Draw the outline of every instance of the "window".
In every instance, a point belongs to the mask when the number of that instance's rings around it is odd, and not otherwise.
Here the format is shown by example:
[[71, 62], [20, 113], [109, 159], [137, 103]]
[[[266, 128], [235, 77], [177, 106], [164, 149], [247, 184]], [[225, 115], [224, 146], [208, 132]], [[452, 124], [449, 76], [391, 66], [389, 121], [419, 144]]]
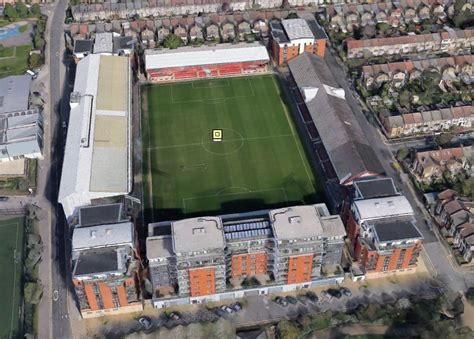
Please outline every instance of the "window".
[[390, 261], [390, 256], [389, 258], [388, 256], [384, 258], [383, 267], [382, 266], [382, 271], [386, 271], [388, 270], [388, 266]]

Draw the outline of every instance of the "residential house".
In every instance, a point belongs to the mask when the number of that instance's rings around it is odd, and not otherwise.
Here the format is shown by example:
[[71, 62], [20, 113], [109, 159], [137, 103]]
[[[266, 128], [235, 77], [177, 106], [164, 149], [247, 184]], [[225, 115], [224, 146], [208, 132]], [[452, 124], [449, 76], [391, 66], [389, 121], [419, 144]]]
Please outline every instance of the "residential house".
[[189, 31], [190, 41], [194, 42], [195, 41], [202, 41], [204, 40], [203, 31], [201, 27], [198, 25], [196, 24], [192, 26]]
[[160, 27], [157, 32], [157, 34], [158, 44], [162, 44], [166, 38], [170, 33], [170, 29], [165, 27]]
[[229, 22], [225, 22], [221, 27], [220, 33], [222, 38], [224, 42], [231, 42], [235, 39], [236, 35], [235, 28], [234, 24]]
[[154, 48], [155, 46], [155, 35], [153, 31], [149, 29], [146, 29], [141, 32], [141, 37], [143, 48]]
[[251, 29], [250, 25], [247, 21], [243, 21], [239, 23], [237, 27], [238, 27], [239, 40], [242, 41], [244, 41], [251, 33]]
[[176, 26], [178, 27], [174, 28], [174, 34], [181, 38], [181, 39], [185, 45], [188, 43], [188, 33], [185, 27], [181, 26]]
[[211, 41], [219, 42], [220, 37], [219, 32], [219, 27], [215, 24], [213, 23], [206, 27], [206, 40]]

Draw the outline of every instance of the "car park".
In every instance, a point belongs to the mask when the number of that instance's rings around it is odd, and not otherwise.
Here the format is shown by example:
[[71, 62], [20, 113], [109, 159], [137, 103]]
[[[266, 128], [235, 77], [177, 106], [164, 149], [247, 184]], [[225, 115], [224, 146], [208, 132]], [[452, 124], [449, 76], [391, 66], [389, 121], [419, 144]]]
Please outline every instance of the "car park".
[[150, 329], [152, 325], [151, 320], [151, 319], [145, 316], [143, 316], [138, 319], [139, 324], [146, 330]]
[[312, 302], [317, 302], [318, 300], [318, 296], [316, 295], [317, 294], [311, 291], [309, 291], [306, 293], [306, 297]]
[[340, 290], [343, 295], [347, 297], [351, 297], [352, 296], [352, 292], [347, 288], [345, 287], [341, 287]]
[[287, 302], [292, 304], [294, 304], [292, 305], [297, 304], [298, 300], [295, 298], [291, 296], [286, 296], [285, 298]]

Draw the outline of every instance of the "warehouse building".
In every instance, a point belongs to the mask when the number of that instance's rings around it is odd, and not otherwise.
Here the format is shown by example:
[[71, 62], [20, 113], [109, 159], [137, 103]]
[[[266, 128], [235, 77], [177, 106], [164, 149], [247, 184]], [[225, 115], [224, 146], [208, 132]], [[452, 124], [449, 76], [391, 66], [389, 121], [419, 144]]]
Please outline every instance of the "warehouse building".
[[24, 115], [29, 107], [29, 102], [30, 88], [32, 79], [30, 75], [17, 75], [15, 76], [10, 76], [0, 79], [0, 115], [14, 116], [16, 112], [20, 116], [22, 111]]
[[128, 57], [108, 56], [91, 54], [79, 62], [77, 68], [74, 89], [70, 99], [71, 108], [58, 201], [62, 204], [66, 217], [69, 218], [75, 214], [78, 207], [89, 205], [95, 199], [124, 195], [131, 191], [132, 182], [130, 133], [131, 91], [131, 71]]
[[282, 65], [286, 64], [297, 56], [306, 52], [323, 57], [325, 56], [326, 42], [328, 38], [324, 31], [315, 20], [306, 20], [300, 18], [283, 20], [281, 22], [275, 21], [270, 22], [271, 36], [271, 45], [273, 56], [277, 65]]
[[[325, 204], [298, 206], [279, 209], [226, 215], [215, 217], [205, 217], [186, 219], [174, 222], [163, 222], [150, 225], [146, 248], [151, 282], [156, 308], [170, 303], [164, 299], [175, 298], [177, 303], [191, 303], [232, 298], [248, 293], [264, 294], [314, 286], [324, 281], [324, 276], [336, 277], [333, 283], [337, 281], [337, 272], [342, 273], [340, 266], [345, 236], [344, 226], [339, 216], [330, 214]], [[258, 292], [248, 290], [249, 286], [244, 284], [249, 277], [259, 280], [261, 285]]]
[[42, 116], [38, 109], [27, 111], [25, 115], [18, 115], [14, 116], [0, 115], [0, 162], [16, 160], [26, 158], [42, 158], [43, 132], [43, 123]]
[[269, 56], [264, 45], [257, 42], [253, 43], [227, 44], [220, 44], [212, 46], [186, 47], [175, 49], [158, 49], [145, 51], [145, 66], [148, 80], [153, 81], [167, 81], [193, 79], [246, 74], [263, 73], [267, 71], [267, 65], [269, 61]]

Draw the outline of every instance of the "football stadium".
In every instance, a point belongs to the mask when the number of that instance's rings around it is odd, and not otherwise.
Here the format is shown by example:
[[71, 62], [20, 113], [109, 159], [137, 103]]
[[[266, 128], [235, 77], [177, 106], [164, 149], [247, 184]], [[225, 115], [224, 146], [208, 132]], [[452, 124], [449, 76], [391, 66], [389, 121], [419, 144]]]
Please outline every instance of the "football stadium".
[[146, 85], [141, 88], [142, 108], [143, 168], [145, 211], [148, 221], [158, 221], [216, 213], [232, 213], [299, 204], [319, 202], [318, 186], [287, 108], [283, 101], [278, 79], [272, 75], [262, 75], [224, 78]]

